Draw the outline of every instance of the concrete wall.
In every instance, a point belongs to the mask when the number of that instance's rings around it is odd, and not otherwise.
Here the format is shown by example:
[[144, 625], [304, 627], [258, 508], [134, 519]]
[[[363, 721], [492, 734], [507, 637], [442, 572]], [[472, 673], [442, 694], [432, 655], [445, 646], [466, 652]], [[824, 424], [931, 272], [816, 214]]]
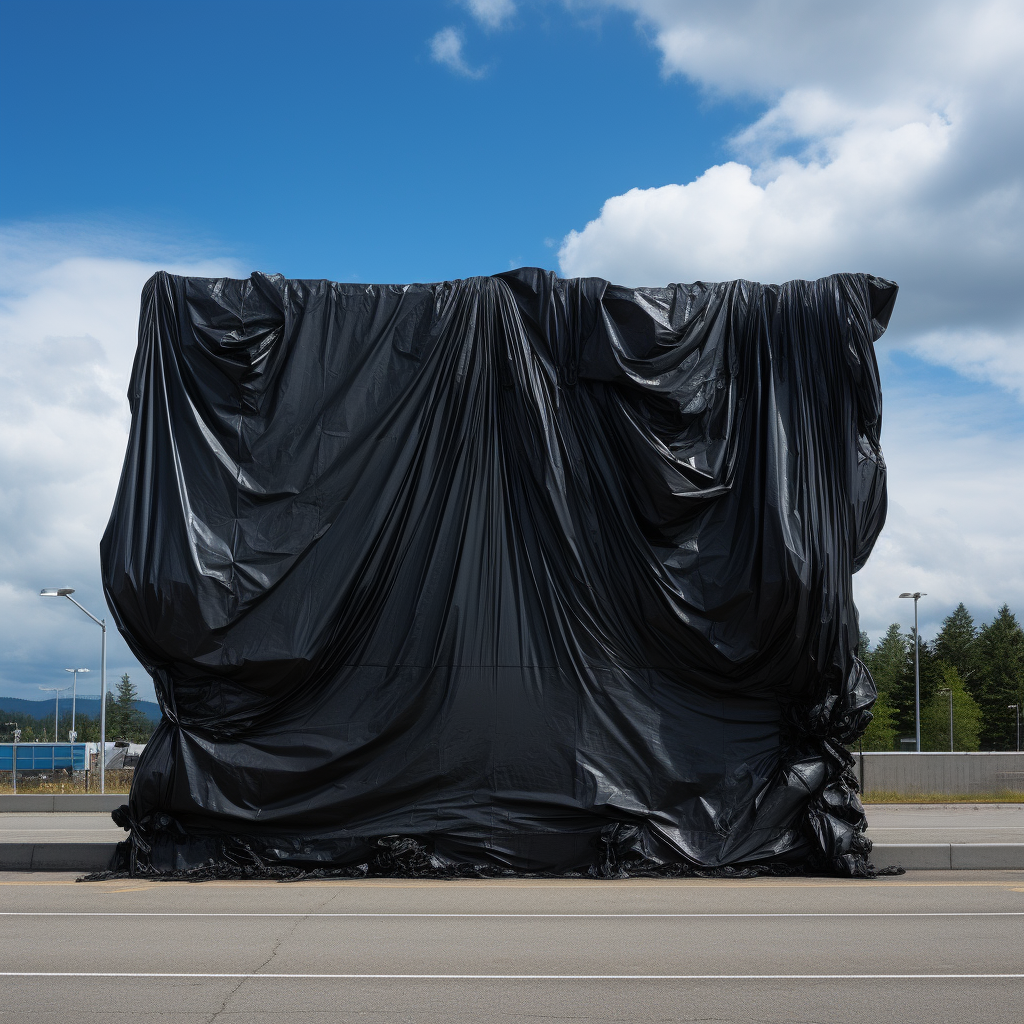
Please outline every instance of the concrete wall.
[[[854, 755], [858, 763], [854, 768], [862, 780], [862, 792], [885, 791], [899, 793], [937, 793], [958, 794], [987, 793], [1005, 790], [1024, 791], [1024, 753], [982, 752], [960, 753], [938, 752], [910, 753], [866, 752]], [[863, 775], [860, 763], [863, 757]]]
[[128, 802], [128, 794], [32, 794], [20, 793], [0, 795], [0, 813], [22, 812], [31, 813], [70, 812], [109, 812]]

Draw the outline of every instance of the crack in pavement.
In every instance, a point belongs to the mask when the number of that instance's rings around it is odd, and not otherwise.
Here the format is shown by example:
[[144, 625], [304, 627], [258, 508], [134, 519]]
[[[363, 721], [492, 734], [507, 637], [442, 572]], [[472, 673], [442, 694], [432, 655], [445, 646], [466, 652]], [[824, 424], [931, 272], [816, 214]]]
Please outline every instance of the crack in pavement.
[[[256, 967], [252, 973], [257, 974], [261, 973], [274, 958], [284, 941], [292, 936], [299, 926], [308, 919], [308, 913], [292, 920], [290, 927], [278, 937], [270, 953], [263, 963]], [[225, 996], [220, 1005], [207, 1020], [205, 1024], [213, 1024], [222, 1015], [226, 1012], [227, 1005], [233, 997], [247, 981], [255, 980], [250, 978], [242, 978]]]

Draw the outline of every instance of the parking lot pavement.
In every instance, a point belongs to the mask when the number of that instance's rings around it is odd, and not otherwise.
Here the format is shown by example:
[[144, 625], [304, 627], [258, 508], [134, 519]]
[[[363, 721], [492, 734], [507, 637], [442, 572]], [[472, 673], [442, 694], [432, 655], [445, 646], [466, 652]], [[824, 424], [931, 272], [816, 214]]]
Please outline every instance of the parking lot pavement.
[[272, 883], [165, 883], [128, 880], [76, 884], [71, 875], [0, 874], [0, 922], [12, 938], [2, 959], [0, 1020], [219, 1021], [493, 1022], [541, 1018], [546, 1021], [887, 1021], [1019, 1022], [1024, 988], [1024, 872], [944, 872], [875, 879], [631, 880], [618, 881], [540, 880], [429, 882], [385, 880]]
[[867, 805], [868, 837], [877, 843], [893, 844], [964, 843], [1024, 843], [1024, 803], [1018, 804], [941, 804], [893, 805], [881, 804]]

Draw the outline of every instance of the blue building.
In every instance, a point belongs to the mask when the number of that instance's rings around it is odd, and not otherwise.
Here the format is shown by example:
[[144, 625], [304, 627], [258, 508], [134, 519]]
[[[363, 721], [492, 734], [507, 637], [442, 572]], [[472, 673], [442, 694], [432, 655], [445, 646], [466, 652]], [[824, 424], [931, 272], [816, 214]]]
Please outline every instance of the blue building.
[[[82, 770], [88, 768], [86, 743], [19, 742], [16, 746], [17, 752], [17, 771], [36, 772], [52, 771], [61, 769]], [[10, 771], [12, 767], [12, 757], [15, 743], [0, 743], [0, 771]]]

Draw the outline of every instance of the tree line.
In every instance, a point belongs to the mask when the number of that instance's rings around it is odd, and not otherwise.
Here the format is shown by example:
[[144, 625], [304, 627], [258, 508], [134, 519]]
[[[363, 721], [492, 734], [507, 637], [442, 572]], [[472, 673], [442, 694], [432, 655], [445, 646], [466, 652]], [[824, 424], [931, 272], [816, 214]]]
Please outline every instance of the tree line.
[[[106, 698], [106, 740], [125, 740], [136, 743], [145, 743], [156, 728], [144, 714], [133, 705], [139, 694], [126, 672], [118, 682], [116, 694], [108, 692]], [[13, 739], [11, 721], [21, 729], [21, 742], [54, 741], [54, 719], [52, 715], [37, 718], [21, 712], [0, 712], [3, 723], [1, 736], [3, 741], [9, 742]], [[100, 717], [76, 713], [75, 724], [78, 742], [100, 742]], [[71, 727], [71, 713], [68, 711], [59, 716], [56, 740], [66, 743]]]
[[[1024, 714], [1024, 631], [1005, 604], [990, 622], [977, 626], [963, 602], [943, 621], [941, 629], [931, 642], [921, 640], [919, 649], [922, 750], [950, 750], [950, 699], [952, 695], [953, 747], [957, 751], [1017, 749], [1016, 714], [1008, 705], [1019, 705]], [[881, 751], [899, 749], [899, 738], [915, 736], [914, 632], [905, 633], [894, 622], [872, 650], [867, 633], [861, 633], [859, 654], [873, 676], [878, 692], [873, 719], [862, 739], [863, 749]]]

